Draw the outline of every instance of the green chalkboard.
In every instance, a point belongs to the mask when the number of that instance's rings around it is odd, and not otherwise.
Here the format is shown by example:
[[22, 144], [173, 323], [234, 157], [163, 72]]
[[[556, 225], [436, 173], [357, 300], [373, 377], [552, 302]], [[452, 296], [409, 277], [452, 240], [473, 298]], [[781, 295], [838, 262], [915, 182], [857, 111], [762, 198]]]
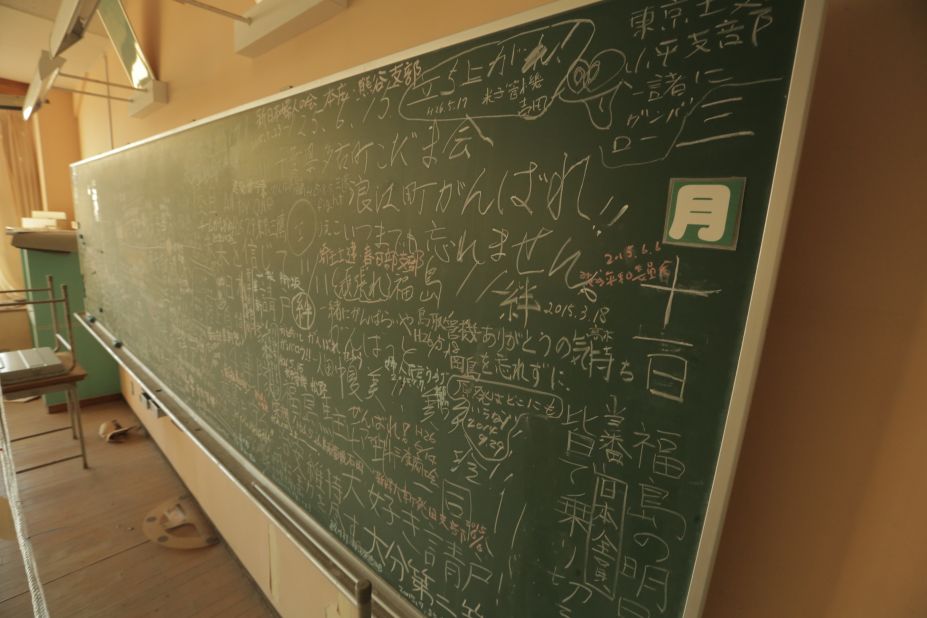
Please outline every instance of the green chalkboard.
[[767, 223], [780, 234], [787, 186], [771, 201], [788, 106], [803, 7], [794, 0], [645, 2], [636, 0], [575, 7], [493, 32], [488, 30], [345, 77], [318, 84], [79, 164], [73, 170], [88, 310], [210, 427], [425, 615], [438, 617], [675, 616], [692, 611], [699, 561], [710, 560], [706, 514], [725, 447], [733, 397], [745, 357], [752, 294], [772, 283], [762, 244]]

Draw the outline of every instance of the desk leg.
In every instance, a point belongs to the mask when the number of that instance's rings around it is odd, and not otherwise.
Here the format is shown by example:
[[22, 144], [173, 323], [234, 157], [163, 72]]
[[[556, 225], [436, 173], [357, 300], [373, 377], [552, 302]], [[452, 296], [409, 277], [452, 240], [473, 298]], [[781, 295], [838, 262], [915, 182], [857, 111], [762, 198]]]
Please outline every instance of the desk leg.
[[66, 394], [66, 406], [69, 417], [70, 427], [71, 427], [72, 439], [77, 440], [76, 419], [74, 412], [74, 404], [70, 393], [71, 389], [69, 387], [65, 394]]
[[89, 468], [87, 461], [86, 454], [80, 409], [79, 396], [77, 390], [76, 385], [71, 385], [67, 390], [67, 396], [70, 403], [70, 407], [73, 411], [74, 418], [76, 426], [83, 464], [84, 469]]

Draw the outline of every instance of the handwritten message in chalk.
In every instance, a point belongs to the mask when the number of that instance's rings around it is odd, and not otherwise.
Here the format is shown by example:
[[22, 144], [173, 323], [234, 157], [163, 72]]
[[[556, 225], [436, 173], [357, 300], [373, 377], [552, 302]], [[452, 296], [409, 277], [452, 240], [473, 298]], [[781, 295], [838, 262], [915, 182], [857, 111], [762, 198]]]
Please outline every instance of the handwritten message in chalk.
[[427, 616], [446, 618], [553, 616], [662, 617], [682, 613], [727, 411], [766, 214], [802, 3], [768, 0], [605, 2], [529, 23], [329, 83], [77, 166], [74, 173], [88, 309], [133, 353], [224, 438]]

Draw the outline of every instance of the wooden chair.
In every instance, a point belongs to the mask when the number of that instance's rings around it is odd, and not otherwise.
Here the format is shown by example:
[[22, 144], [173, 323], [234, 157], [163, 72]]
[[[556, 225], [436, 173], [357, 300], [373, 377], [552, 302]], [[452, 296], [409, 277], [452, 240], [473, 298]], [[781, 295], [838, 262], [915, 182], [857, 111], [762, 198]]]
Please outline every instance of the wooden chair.
[[[49, 305], [51, 310], [52, 326], [55, 337], [54, 351], [64, 364], [66, 373], [12, 383], [2, 387], [2, 395], [21, 398], [65, 391], [70, 425], [10, 439], [11, 443], [70, 429], [73, 438], [79, 442], [80, 453], [27, 467], [16, 471], [17, 474], [78, 458], [82, 460], [84, 469], [88, 468], [80, 410], [80, 405], [77, 384], [87, 377], [87, 373], [76, 361], [73, 331], [67, 285], [61, 285], [61, 297], [55, 298], [54, 293], [53, 277], [47, 276], [47, 288], [35, 288], [1, 291], [0, 294], [28, 293], [26, 299], [0, 302], [0, 307], [31, 305]], [[63, 306], [67, 339], [59, 332], [58, 307]], [[36, 295], [47, 295], [47, 298], [36, 298]]]

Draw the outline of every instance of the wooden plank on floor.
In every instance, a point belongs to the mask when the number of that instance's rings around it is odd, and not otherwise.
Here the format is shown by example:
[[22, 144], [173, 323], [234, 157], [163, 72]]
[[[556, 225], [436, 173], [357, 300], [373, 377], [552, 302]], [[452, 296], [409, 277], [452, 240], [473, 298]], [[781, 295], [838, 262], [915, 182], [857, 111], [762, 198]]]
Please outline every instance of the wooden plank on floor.
[[28, 589], [22, 593], [0, 602], [0, 618], [24, 618], [33, 616], [31, 598]]
[[[187, 551], [169, 550], [149, 542], [111, 558], [68, 575], [45, 586], [50, 612], [53, 616], [98, 616], [102, 617], [162, 615], [180, 618], [198, 615], [201, 595], [205, 586], [198, 576], [208, 574], [207, 581], [231, 580], [232, 584], [227, 588], [228, 596], [233, 599], [235, 608], [243, 606], [251, 617], [272, 616], [260, 594], [251, 584], [223, 546]], [[108, 580], [106, 587], [99, 584], [102, 580]]]
[[[0, 541], [0, 615], [14, 615], [18, 612], [25, 616], [32, 612], [33, 604], [37, 602], [36, 615], [47, 615], [36, 572], [36, 568], [21, 511], [21, 503], [12, 457], [12, 449], [9, 440], [9, 428], [6, 422], [5, 407], [0, 400], [0, 495], [3, 499], [4, 519], [13, 526], [4, 525], [4, 539]], [[28, 613], [22, 609], [28, 608]]]
[[[21, 595], [25, 595], [28, 604], [28, 586], [21, 554], [17, 541], [13, 540], [0, 540], [0, 608], [5, 600]], [[6, 615], [1, 609], [0, 616]]]
[[[52, 617], [87, 616], [111, 617], [161, 615], [177, 618], [208, 616], [272, 617], [276, 615], [254, 583], [224, 544], [193, 551], [172, 550], [154, 545], [143, 536], [140, 525], [149, 511], [161, 502], [187, 491], [151, 439], [135, 433], [123, 444], [107, 444], [97, 436], [97, 427], [104, 421], [115, 419], [127, 426], [138, 422], [125, 402], [99, 404], [82, 410], [90, 470], [84, 470], [79, 460], [49, 466], [18, 475], [23, 508]], [[15, 443], [13, 452], [18, 468], [61, 456], [79, 447], [67, 431]], [[27, 404], [7, 404], [7, 417], [14, 437], [53, 428], [67, 422], [66, 414], [48, 415], [39, 401]], [[26, 583], [14, 581], [12, 566], [0, 562], [0, 616], [31, 615], [16, 613], [29, 605]], [[0, 543], [0, 560], [6, 555]]]

